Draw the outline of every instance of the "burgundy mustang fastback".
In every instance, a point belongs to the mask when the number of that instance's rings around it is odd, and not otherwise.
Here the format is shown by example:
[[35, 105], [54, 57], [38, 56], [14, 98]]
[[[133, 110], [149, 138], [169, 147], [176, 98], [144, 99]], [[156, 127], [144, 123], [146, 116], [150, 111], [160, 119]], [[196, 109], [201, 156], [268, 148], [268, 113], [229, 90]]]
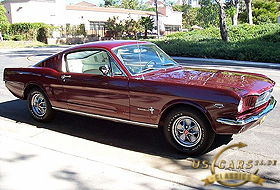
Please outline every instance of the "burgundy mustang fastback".
[[167, 141], [175, 148], [191, 156], [199, 155], [205, 152], [213, 142], [215, 134], [234, 134], [242, 132], [261, 123], [266, 115], [275, 107], [276, 101], [271, 95], [275, 82], [263, 75], [250, 73], [208, 69], [196, 69], [183, 67], [179, 65], [155, 45], [151, 43], [140, 41], [104, 41], [76, 46], [56, 54], [28, 68], [6, 68], [4, 72], [4, 80], [7, 88], [17, 97], [27, 101], [30, 113], [35, 120], [45, 122], [50, 120], [56, 110], [104, 119], [144, 126], [162, 128]]

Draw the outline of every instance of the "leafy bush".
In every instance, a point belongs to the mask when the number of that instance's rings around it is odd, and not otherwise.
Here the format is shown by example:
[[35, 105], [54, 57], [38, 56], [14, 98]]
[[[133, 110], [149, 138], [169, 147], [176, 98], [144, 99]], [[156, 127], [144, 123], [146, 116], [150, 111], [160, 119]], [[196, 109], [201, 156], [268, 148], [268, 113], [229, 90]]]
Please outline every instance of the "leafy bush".
[[22, 38], [25, 40], [36, 40], [36, 34], [37, 36], [36, 30], [33, 24], [32, 26], [32, 23], [13, 23], [15, 24], [11, 24], [10, 30], [10, 34], [13, 36], [20, 35], [22, 35]]
[[7, 34], [9, 34], [10, 24], [8, 23], [3, 23], [1, 24], [0, 22], [0, 30], [2, 34], [2, 35]]
[[3, 40], [10, 40], [11, 39], [10, 35], [6, 34], [4, 34], [3, 36], [2, 34]]
[[22, 41], [23, 39], [24, 38], [20, 35], [15, 35], [13, 39], [15, 41]]
[[267, 41], [274, 41], [274, 39], [264, 38], [265, 36], [270, 35], [271, 37], [274, 35], [276, 36], [272, 38], [278, 37], [277, 36], [277, 32], [279, 35], [280, 29], [280, 24], [268, 24], [258, 25], [254, 25], [242, 24], [244, 25], [230, 26], [229, 29], [229, 35], [230, 41], [235, 42], [242, 41], [250, 39], [257, 39]]
[[[32, 40], [30, 41], [38, 40], [45, 43], [47, 42], [47, 38], [50, 37], [51, 32], [56, 28], [43, 23], [29, 23], [27, 22], [25, 23], [3, 24], [0, 24], [0, 30], [2, 33], [2, 35], [7, 35], [7, 39], [9, 35], [10, 37], [10, 39], [23, 40]], [[21, 38], [17, 36], [19, 35], [22, 37]]]
[[44, 27], [39, 28], [37, 38], [38, 41], [45, 43], [47, 43], [48, 33], [48, 28], [43, 26]]

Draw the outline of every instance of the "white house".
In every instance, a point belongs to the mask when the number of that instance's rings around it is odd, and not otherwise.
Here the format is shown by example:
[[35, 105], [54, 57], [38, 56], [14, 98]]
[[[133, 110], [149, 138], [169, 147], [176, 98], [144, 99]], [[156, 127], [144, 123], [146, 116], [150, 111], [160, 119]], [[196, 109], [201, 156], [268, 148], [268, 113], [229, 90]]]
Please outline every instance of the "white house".
[[[84, 24], [86, 30], [88, 34], [97, 34], [102, 37], [105, 31], [104, 26], [105, 22], [110, 18], [115, 16], [122, 20], [129, 18], [129, 17], [137, 21], [142, 16], [152, 16], [156, 21], [156, 16], [155, 12], [149, 11], [132, 10], [117, 8], [113, 8], [97, 7], [96, 5], [83, 1], [79, 3], [72, 5], [66, 5], [65, 0], [6, 0], [2, 2], [7, 11], [6, 15], [10, 23], [29, 22], [42, 22], [56, 26], [60, 26], [61, 25], [66, 26], [66, 24], [77, 25]], [[163, 34], [176, 31], [181, 31], [182, 27], [182, 13], [174, 11], [169, 7], [159, 7], [159, 23], [160, 33]]]
[[6, 0], [1, 3], [3, 4], [7, 11], [6, 15], [10, 23], [29, 22], [43, 22], [47, 24], [59, 25], [65, 22], [62, 20], [65, 18], [66, 14], [66, 10], [65, 1], [63, 0]]
[[176, 0], [178, 1], [174, 4], [176, 5], [180, 5], [187, 4], [191, 6], [192, 7], [200, 7], [199, 2], [199, 0]]

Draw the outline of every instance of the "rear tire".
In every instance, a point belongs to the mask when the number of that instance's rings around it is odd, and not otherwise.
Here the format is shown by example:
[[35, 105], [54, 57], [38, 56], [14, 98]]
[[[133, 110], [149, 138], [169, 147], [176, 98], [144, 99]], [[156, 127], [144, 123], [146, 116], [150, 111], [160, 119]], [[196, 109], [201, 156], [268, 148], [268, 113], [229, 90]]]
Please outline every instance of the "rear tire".
[[169, 113], [166, 118], [163, 130], [166, 140], [176, 149], [184, 153], [189, 156], [197, 156], [203, 154], [212, 144], [215, 138], [215, 134], [211, 128], [209, 123], [205, 117], [199, 111], [189, 108], [177, 108]]
[[50, 121], [53, 117], [54, 115], [54, 111], [47, 97], [43, 91], [39, 88], [32, 88], [29, 93], [27, 99], [28, 109], [32, 117], [36, 120], [40, 122], [46, 122]]

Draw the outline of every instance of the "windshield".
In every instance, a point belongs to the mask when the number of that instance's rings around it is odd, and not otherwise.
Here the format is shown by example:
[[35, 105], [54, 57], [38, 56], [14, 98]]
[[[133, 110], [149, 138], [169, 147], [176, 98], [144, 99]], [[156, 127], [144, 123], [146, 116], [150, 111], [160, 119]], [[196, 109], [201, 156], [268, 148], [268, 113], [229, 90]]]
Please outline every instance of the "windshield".
[[152, 71], [160, 69], [165, 69], [169, 67], [172, 67], [177, 66], [177, 63], [170, 57], [155, 45], [151, 44], [135, 44], [133, 45], [123, 46], [115, 48], [112, 50], [119, 59], [130, 73], [131, 75], [135, 75]]

